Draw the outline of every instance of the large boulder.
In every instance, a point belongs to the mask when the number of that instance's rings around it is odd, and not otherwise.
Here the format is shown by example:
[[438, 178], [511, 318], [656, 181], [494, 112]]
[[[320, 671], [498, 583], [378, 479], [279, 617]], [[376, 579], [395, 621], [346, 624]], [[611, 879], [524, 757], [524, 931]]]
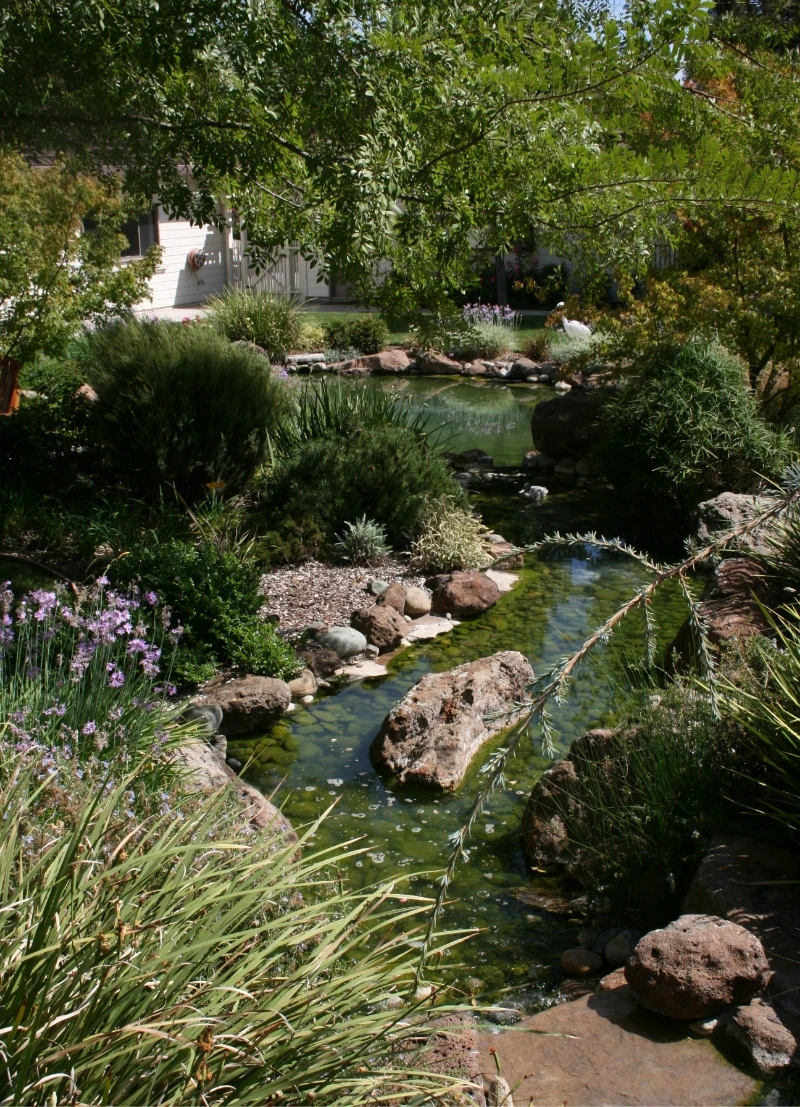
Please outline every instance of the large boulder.
[[254, 787], [238, 777], [214, 748], [203, 740], [186, 743], [176, 750], [174, 756], [176, 762], [181, 766], [188, 791], [212, 793], [227, 787], [233, 791], [250, 821], [259, 829], [271, 829], [284, 836], [290, 842], [298, 842], [298, 837], [290, 822], [283, 813]]
[[417, 355], [416, 364], [420, 373], [424, 375], [445, 375], [462, 374], [462, 363], [449, 358], [446, 355], [428, 351]]
[[536, 872], [551, 875], [568, 875], [572, 870], [575, 858], [567, 826], [566, 819], [580, 817], [580, 804], [579, 800], [582, 765], [584, 761], [600, 762], [610, 758], [619, 740], [613, 730], [596, 729], [586, 733], [573, 741], [568, 755], [548, 768], [534, 786], [523, 813], [521, 823], [522, 848], [530, 868]]
[[404, 613], [406, 600], [406, 588], [400, 583], [395, 581], [389, 584], [388, 587], [382, 590], [378, 598], [377, 603], [382, 606], [387, 606], [402, 614]]
[[[774, 506], [775, 497], [767, 495], [755, 495], [725, 492], [698, 505], [698, 516], [697, 539], [701, 547], [711, 544], [725, 533], [750, 522]], [[778, 528], [774, 519], [764, 526], [736, 540], [734, 544], [735, 548], [756, 556], [766, 556], [771, 552], [770, 537], [775, 535]]]
[[429, 613], [431, 609], [431, 598], [427, 592], [421, 587], [411, 586], [405, 589], [405, 603], [403, 613], [413, 619], [421, 617]]
[[264, 676], [249, 675], [213, 685], [204, 692], [201, 703], [218, 706], [223, 714], [218, 730], [227, 737], [241, 735], [269, 729], [286, 713], [292, 698], [291, 690], [284, 681]]
[[512, 722], [512, 716], [487, 717], [511, 711], [526, 699], [528, 686], [534, 679], [533, 670], [524, 655], [515, 651], [503, 651], [442, 673], [425, 675], [390, 712], [372, 746], [372, 754], [378, 765], [398, 775], [401, 782], [426, 784], [446, 791], [453, 791], [463, 779], [475, 754], [482, 744]]
[[671, 1018], [694, 1020], [713, 1015], [734, 1004], [746, 1004], [766, 987], [771, 973], [762, 943], [744, 927], [716, 916], [702, 915], [683, 915], [666, 927], [652, 931], [641, 939], [625, 968], [625, 977], [637, 999], [648, 1009]]
[[410, 371], [411, 362], [405, 351], [401, 349], [389, 349], [376, 354], [366, 356], [360, 359], [373, 373], [391, 375], [399, 373], [406, 373]]
[[402, 615], [393, 606], [378, 604], [356, 610], [351, 617], [351, 625], [366, 637], [367, 642], [377, 647], [380, 653], [395, 649], [399, 645], [407, 630], [407, 624]]
[[479, 614], [495, 605], [500, 595], [497, 585], [482, 572], [467, 570], [434, 576], [425, 582], [432, 594], [431, 611], [440, 614], [449, 614], [457, 618]]
[[352, 627], [330, 626], [316, 633], [316, 641], [324, 648], [335, 652], [339, 658], [345, 659], [363, 653], [367, 645], [367, 640], [363, 633]]
[[[737, 637], [747, 637], [766, 633], [770, 627], [762, 606], [773, 607], [779, 602], [774, 585], [770, 582], [765, 569], [759, 562], [749, 558], [726, 558], [718, 564], [702, 596], [699, 607], [711, 643], [715, 644]], [[666, 663], [669, 670], [676, 670], [686, 665], [694, 655], [693, 633], [688, 618], [667, 650]]]
[[582, 457], [588, 453], [596, 438], [599, 416], [611, 392], [574, 390], [540, 403], [534, 407], [531, 420], [532, 437], [536, 450], [556, 460], [569, 456]]

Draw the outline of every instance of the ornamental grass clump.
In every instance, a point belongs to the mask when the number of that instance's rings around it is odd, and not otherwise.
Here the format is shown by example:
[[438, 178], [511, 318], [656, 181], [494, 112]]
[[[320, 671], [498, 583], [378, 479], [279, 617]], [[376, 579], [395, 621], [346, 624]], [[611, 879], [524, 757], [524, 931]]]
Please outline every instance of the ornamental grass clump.
[[298, 306], [293, 300], [286, 296], [262, 290], [229, 287], [224, 292], [211, 298], [208, 303], [210, 324], [222, 335], [232, 342], [237, 341], [251, 342], [263, 349], [271, 359], [282, 362], [288, 352], [299, 349], [303, 342], [305, 324]]
[[489, 533], [478, 517], [452, 499], [446, 497], [428, 503], [423, 516], [420, 532], [411, 545], [410, 549], [412, 566], [422, 572], [447, 572], [457, 570], [478, 568], [487, 564], [490, 557], [488, 544], [484, 536]]
[[477, 303], [464, 305], [462, 316], [467, 329], [452, 350], [458, 356], [468, 358], [474, 357], [497, 358], [515, 349], [517, 342], [517, 330], [520, 319], [519, 315], [510, 308]]
[[389, 1009], [388, 1000], [414, 992], [416, 957], [410, 938], [429, 905], [418, 897], [396, 894], [391, 883], [356, 894], [341, 887], [335, 871], [349, 862], [347, 847], [313, 854], [306, 834], [299, 849], [267, 832], [219, 834], [226, 799], [218, 794], [192, 813], [131, 822], [122, 833], [114, 820], [137, 773], [95, 794], [71, 824], [30, 850], [27, 831], [41, 763], [33, 760], [0, 784], [0, 978], [0, 1102], [9, 1104], [106, 1103], [353, 1105], [390, 1101], [424, 1104], [458, 1086], [459, 1080], [427, 1073], [414, 1058], [432, 1030], [415, 1016], [423, 1005], [411, 1002], [402, 1010]]

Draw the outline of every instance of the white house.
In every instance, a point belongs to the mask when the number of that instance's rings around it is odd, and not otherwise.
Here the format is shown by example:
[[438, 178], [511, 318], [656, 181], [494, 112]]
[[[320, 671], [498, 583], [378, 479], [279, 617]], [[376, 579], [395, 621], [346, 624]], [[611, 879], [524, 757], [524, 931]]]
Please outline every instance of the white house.
[[169, 218], [157, 202], [150, 211], [122, 227], [131, 246], [123, 252], [123, 259], [141, 257], [151, 245], [160, 245], [162, 249], [161, 261], [151, 281], [151, 297], [140, 305], [139, 311], [186, 307], [199, 304], [228, 285], [258, 287], [291, 294], [302, 300], [347, 300], [347, 289], [318, 279], [316, 272], [294, 247], [289, 247], [272, 268], [258, 275], [251, 269], [244, 254], [245, 243], [228, 226], [221, 231], [211, 226], [194, 226], [185, 220]]

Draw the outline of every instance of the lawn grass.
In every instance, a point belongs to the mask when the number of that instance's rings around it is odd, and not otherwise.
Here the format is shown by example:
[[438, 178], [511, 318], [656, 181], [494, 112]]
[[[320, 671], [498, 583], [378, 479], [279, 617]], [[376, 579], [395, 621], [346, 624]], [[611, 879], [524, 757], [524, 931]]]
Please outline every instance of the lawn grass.
[[[330, 322], [332, 318], [339, 320], [351, 320], [359, 317], [364, 312], [356, 311], [344, 311], [340, 312], [318, 311], [303, 309], [303, 314], [311, 320], [315, 325], [324, 326]], [[523, 316], [518, 329], [521, 334], [543, 328], [546, 316], [540, 315], [538, 316]], [[389, 344], [395, 346], [402, 346], [410, 344], [412, 340], [411, 332], [405, 330], [390, 331]]]

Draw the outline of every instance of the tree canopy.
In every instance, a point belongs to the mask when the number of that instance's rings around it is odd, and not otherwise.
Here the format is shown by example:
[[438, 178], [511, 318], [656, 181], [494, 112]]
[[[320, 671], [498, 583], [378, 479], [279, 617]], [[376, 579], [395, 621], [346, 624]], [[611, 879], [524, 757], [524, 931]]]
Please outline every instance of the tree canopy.
[[[327, 273], [355, 281], [364, 292], [399, 307], [464, 284], [477, 251], [494, 252], [541, 233], [592, 272], [631, 274], [645, 266], [657, 236], [673, 236], [675, 210], [699, 210], [714, 204], [764, 212], [794, 205], [796, 162], [784, 152], [786, 127], [775, 129], [779, 104], [758, 107], [759, 65], [711, 34], [706, 0], [633, 0], [622, 17], [612, 19], [605, 7], [544, 0], [493, 0], [482, 4], [362, 0], [134, 0], [11, 0], [0, 19], [0, 141], [19, 148], [78, 153], [88, 166], [119, 166], [128, 191], [143, 202], [157, 193], [170, 214], [218, 223], [223, 198], [244, 226], [256, 261], [292, 240]], [[747, 71], [745, 106], [728, 111], [714, 84], [725, 81], [734, 63]], [[797, 83], [794, 59], [787, 53], [780, 78], [787, 86], [794, 126]]]

